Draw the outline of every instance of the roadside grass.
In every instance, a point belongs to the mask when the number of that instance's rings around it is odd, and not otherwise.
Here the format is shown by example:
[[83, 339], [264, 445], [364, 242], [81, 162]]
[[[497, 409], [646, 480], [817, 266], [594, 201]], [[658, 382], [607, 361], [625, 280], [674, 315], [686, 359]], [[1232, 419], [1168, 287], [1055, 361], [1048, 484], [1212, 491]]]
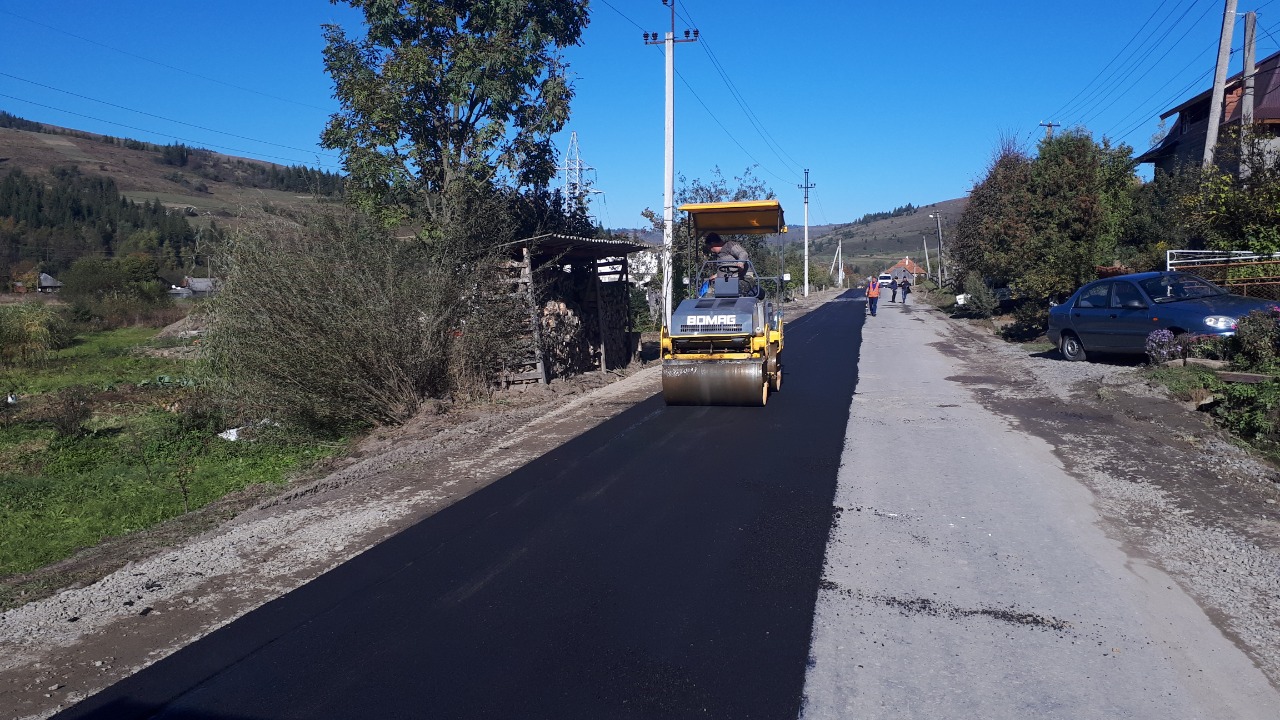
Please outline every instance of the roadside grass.
[[1238, 443], [1249, 446], [1273, 463], [1280, 461], [1280, 378], [1260, 383], [1237, 383], [1224, 381], [1211, 369], [1196, 365], [1174, 366], [1158, 365], [1145, 370], [1147, 377], [1164, 385], [1172, 396], [1185, 402], [1191, 402], [1211, 415], [1218, 426], [1228, 431]]
[[21, 392], [19, 406], [0, 410], [0, 578], [30, 571], [65, 558], [105, 539], [146, 529], [251, 486], [281, 484], [292, 474], [340, 451], [343, 443], [328, 442], [269, 424], [258, 424], [240, 433], [242, 439], [234, 442], [217, 437], [229, 422], [192, 381], [191, 360], [149, 357], [134, 351], [153, 337], [156, 331], [132, 328], [87, 334], [73, 346], [55, 353], [41, 366], [8, 373]]
[[103, 389], [125, 384], [134, 384], [152, 381], [161, 376], [184, 377], [189, 373], [190, 363], [180, 360], [147, 356], [135, 350], [151, 342], [158, 330], [150, 328], [126, 328], [117, 330], [81, 334], [71, 346], [53, 353], [49, 359], [36, 366], [0, 371], [0, 383], [6, 383], [11, 387], [0, 387], [3, 391], [14, 390], [23, 394], [37, 395], [54, 392], [68, 387], [80, 385]]
[[1193, 365], [1158, 365], [1150, 366], [1145, 370], [1147, 377], [1165, 386], [1174, 397], [1184, 402], [1203, 401], [1224, 385], [1211, 369], [1201, 366]]

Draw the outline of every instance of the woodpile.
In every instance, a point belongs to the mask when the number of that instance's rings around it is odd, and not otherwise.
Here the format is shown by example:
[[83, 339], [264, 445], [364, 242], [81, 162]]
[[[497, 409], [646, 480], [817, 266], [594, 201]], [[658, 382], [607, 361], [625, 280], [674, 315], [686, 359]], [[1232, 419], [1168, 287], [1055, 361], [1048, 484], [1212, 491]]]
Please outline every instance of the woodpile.
[[552, 299], [545, 302], [541, 311], [541, 320], [543, 356], [552, 377], [562, 377], [587, 371], [595, 367], [595, 351], [589, 335], [589, 324], [584, 321], [584, 311], [571, 299]]

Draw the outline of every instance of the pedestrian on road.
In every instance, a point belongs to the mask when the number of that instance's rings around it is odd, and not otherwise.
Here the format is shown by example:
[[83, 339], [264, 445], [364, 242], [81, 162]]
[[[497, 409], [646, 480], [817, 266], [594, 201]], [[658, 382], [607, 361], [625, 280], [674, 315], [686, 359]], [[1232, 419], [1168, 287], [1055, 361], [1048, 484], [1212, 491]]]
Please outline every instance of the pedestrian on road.
[[897, 302], [897, 294], [899, 286], [896, 276], [890, 281], [889, 288], [891, 291], [891, 302]]
[[900, 288], [902, 297], [901, 303], [906, 304], [907, 302], [907, 298], [911, 291], [911, 283], [909, 278], [904, 278], [900, 284]]
[[881, 287], [878, 279], [874, 277], [870, 277], [868, 283], [866, 293], [868, 310], [871, 316], [876, 316], [877, 310], [877, 306], [881, 290]]

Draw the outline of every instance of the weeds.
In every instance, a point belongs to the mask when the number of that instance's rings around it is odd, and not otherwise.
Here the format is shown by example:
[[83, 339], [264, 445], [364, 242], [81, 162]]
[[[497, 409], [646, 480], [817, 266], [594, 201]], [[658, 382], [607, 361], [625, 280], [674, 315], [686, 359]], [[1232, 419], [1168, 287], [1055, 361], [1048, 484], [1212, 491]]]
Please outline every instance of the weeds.
[[343, 445], [322, 440], [295, 429], [267, 426], [250, 442], [227, 442], [215, 436], [236, 420], [237, 412], [216, 401], [191, 380], [189, 361], [140, 357], [132, 349], [155, 332], [135, 328], [85, 335], [74, 346], [52, 353], [41, 366], [12, 376], [20, 392], [19, 402], [0, 417], [0, 576], [24, 572], [66, 557], [79, 548], [95, 545], [106, 537], [130, 533], [197, 509], [251, 485], [281, 483], [293, 471], [340, 451]]

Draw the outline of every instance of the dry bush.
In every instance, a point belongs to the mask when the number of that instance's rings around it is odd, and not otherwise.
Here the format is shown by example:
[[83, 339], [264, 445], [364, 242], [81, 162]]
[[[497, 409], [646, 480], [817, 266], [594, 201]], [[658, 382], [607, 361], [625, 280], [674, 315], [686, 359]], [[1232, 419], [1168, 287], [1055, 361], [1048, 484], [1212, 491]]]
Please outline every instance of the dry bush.
[[44, 407], [40, 418], [50, 424], [54, 429], [58, 437], [65, 438], [78, 437], [84, 433], [84, 424], [94, 415], [91, 403], [92, 393], [88, 387], [76, 385], [65, 388], [53, 395]]
[[65, 322], [53, 307], [36, 303], [0, 304], [0, 367], [11, 366], [28, 366], [40, 364], [55, 350], [66, 346], [70, 342], [71, 334]]
[[205, 339], [207, 369], [230, 401], [257, 416], [298, 421], [313, 427], [399, 423], [415, 412], [422, 400], [485, 385], [519, 318], [518, 308], [490, 280], [497, 266], [490, 254], [466, 250], [464, 243], [397, 238], [366, 219], [333, 215], [297, 222], [281, 216], [263, 218], [231, 240], [219, 265], [225, 269], [223, 290], [209, 303], [209, 329]]

